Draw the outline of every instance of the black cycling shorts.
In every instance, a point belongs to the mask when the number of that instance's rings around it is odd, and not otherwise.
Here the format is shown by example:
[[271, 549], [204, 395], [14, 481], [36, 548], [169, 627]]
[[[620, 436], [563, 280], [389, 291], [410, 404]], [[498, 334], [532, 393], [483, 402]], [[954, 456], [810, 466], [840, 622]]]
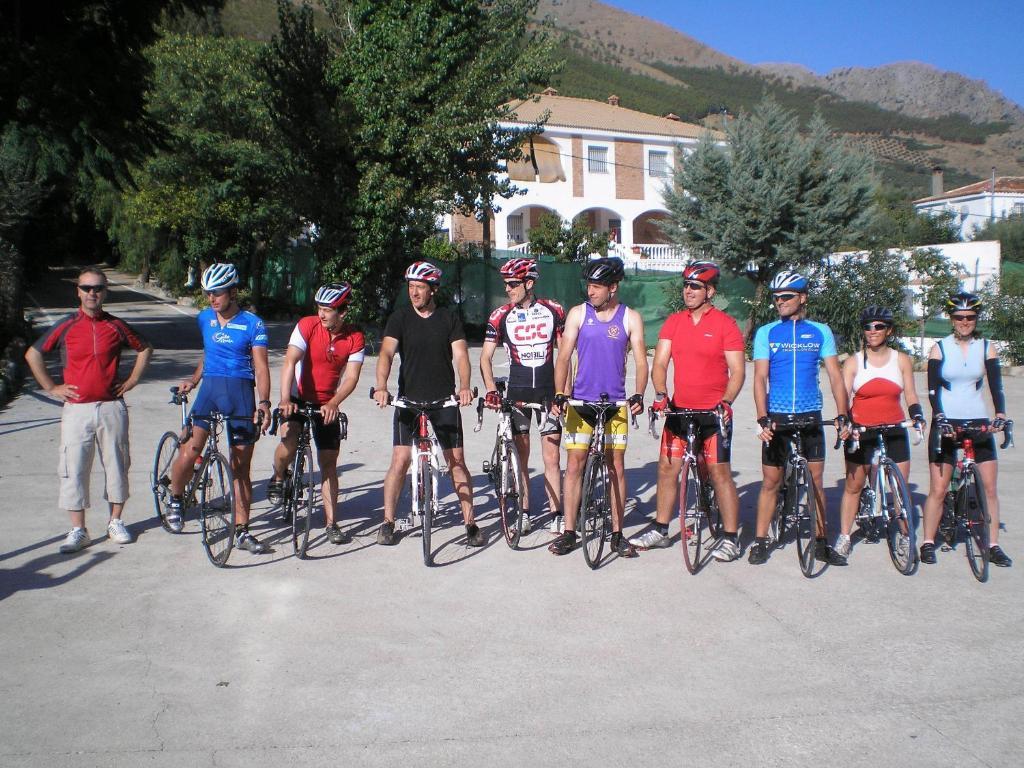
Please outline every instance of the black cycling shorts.
[[[951, 437], [942, 437], [938, 450], [934, 450], [934, 437], [935, 425], [933, 421], [929, 433], [929, 462], [934, 463], [952, 465], [956, 464], [956, 447], [954, 441]], [[996, 444], [994, 435], [990, 433], [973, 440], [973, 444], [976, 464], [997, 460]], [[948, 419], [949, 423], [955, 427], [968, 423], [968, 420]]]
[[[846, 443], [845, 454], [846, 461], [858, 465], [871, 465], [878, 449], [877, 436], [878, 430], [867, 429], [861, 432], [859, 448], [855, 451], [851, 451], [849, 442]], [[893, 428], [884, 432], [883, 437], [888, 458], [897, 463], [902, 463], [910, 460], [910, 444], [907, 428]]]
[[[784, 433], [775, 433], [772, 439], [767, 443], [762, 445], [762, 464], [767, 466], [784, 467], [789, 453], [789, 447], [794, 433], [788, 431]], [[806, 460], [810, 462], [823, 462], [825, 458], [825, 439], [823, 426], [819, 426], [800, 430], [802, 438], [802, 452]], [[815, 417], [821, 418], [821, 411], [794, 414], [768, 413], [769, 420], [777, 424], [785, 424], [789, 419], [798, 420]]]
[[[505, 396], [509, 399], [521, 402], [539, 403], [549, 408], [554, 396], [554, 391], [550, 389], [528, 388], [510, 388]], [[530, 410], [524, 410], [522, 415], [516, 411], [512, 411], [512, 431], [514, 435], [529, 434], [531, 421], [536, 422], [539, 428], [545, 423], [546, 413], [538, 413]], [[562, 431], [560, 422], [556, 419], [549, 423], [544, 434], [555, 434], [560, 435]]]
[[[340, 449], [341, 437], [340, 420], [336, 419], [331, 425], [325, 425], [320, 418], [314, 418], [311, 430], [314, 444], [318, 450], [336, 451]], [[296, 424], [292, 429], [300, 430], [303, 417], [298, 412], [287, 418], [288, 423]], [[304, 407], [308, 403], [294, 398], [293, 402], [300, 408]]]
[[[440, 446], [444, 451], [463, 447], [463, 433], [461, 415], [458, 407], [451, 406], [442, 408], [433, 409], [427, 412], [428, 418]], [[395, 408], [393, 427], [393, 445], [411, 445], [416, 433], [416, 424], [417, 414], [414, 410], [406, 408]]]

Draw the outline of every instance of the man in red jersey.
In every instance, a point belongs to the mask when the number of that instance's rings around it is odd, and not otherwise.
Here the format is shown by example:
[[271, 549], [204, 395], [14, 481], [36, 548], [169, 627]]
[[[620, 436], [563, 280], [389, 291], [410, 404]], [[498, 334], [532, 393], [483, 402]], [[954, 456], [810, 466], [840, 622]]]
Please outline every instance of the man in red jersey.
[[[348, 543], [352, 539], [338, 527], [336, 513], [338, 487], [337, 464], [341, 438], [339, 411], [341, 403], [351, 394], [358, 381], [364, 357], [364, 335], [358, 328], [344, 322], [352, 291], [351, 285], [343, 282], [327, 284], [319, 288], [315, 296], [318, 313], [301, 319], [292, 332], [282, 369], [280, 408], [284, 416], [291, 417], [304, 403], [319, 406], [321, 421], [313, 424], [312, 432], [317, 451], [322, 480], [322, 494], [327, 538], [334, 544]], [[268, 497], [273, 502], [281, 501], [282, 479], [293, 459], [297, 446], [299, 428], [288, 421], [282, 429], [282, 437], [274, 456], [274, 477], [268, 487]]]
[[[734, 319], [712, 305], [720, 274], [718, 267], [711, 262], [697, 260], [683, 270], [683, 311], [670, 315], [660, 333], [653, 360], [652, 378], [656, 393], [653, 406], [657, 411], [670, 407], [682, 409], [718, 409], [724, 418], [725, 436], [719, 434], [717, 422], [697, 425], [703, 441], [702, 451], [722, 514], [723, 534], [711, 554], [718, 560], [731, 561], [739, 557], [740, 551], [737, 539], [739, 508], [738, 494], [731, 472], [732, 403], [742, 387], [745, 378], [744, 339]], [[655, 524], [651, 529], [631, 540], [632, 545], [645, 549], [669, 546], [668, 526], [677, 502], [679, 475], [686, 443], [687, 425], [681, 418], [669, 416], [663, 430], [658, 470]], [[670, 402], [667, 393], [667, 377], [669, 361], [673, 367], [674, 392]], [[681, 533], [685, 545], [686, 530]]]
[[[151, 357], [153, 346], [126, 323], [102, 310], [107, 291], [107, 276], [98, 268], [85, 268], [78, 276], [77, 289], [80, 306], [77, 312], [62, 318], [26, 351], [26, 360], [41, 389], [62, 402], [59, 506], [69, 511], [72, 527], [59, 549], [63, 553], [72, 553], [88, 545], [90, 540], [85, 524], [85, 509], [89, 507], [89, 481], [93, 457], [98, 446], [105, 475], [105, 498], [109, 504], [108, 538], [120, 544], [131, 543], [131, 537], [120, 518], [128, 495], [128, 470], [130, 465], [128, 413], [122, 396], [137, 385]], [[56, 384], [46, 370], [44, 354], [60, 351], [64, 359], [63, 384]], [[130, 376], [123, 379], [117, 376], [121, 352], [126, 346], [138, 352]]]

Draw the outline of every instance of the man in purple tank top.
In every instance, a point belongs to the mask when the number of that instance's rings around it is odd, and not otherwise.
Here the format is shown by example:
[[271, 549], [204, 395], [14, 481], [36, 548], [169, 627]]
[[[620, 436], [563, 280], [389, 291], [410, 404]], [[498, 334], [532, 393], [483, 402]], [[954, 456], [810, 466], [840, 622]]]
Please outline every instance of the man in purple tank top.
[[[562, 555], [571, 552], [577, 544], [576, 519], [580, 502], [582, 478], [595, 419], [593, 410], [585, 407], [576, 408], [566, 403], [572, 353], [577, 353], [577, 370], [571, 391], [573, 400], [598, 401], [604, 393], [612, 402], [626, 399], [626, 354], [632, 350], [636, 371], [634, 394], [629, 399], [628, 410], [635, 415], [643, 412], [643, 395], [649, 377], [642, 319], [638, 313], [618, 301], [618, 287], [625, 274], [621, 260], [613, 258], [591, 260], [584, 272], [587, 288], [588, 302], [574, 307], [568, 313], [555, 364], [555, 403], [565, 410], [564, 444], [567, 451], [567, 464], [563, 487], [563, 506], [566, 528], [548, 548], [553, 554]], [[612, 550], [625, 557], [636, 557], [636, 549], [621, 536], [626, 490], [624, 464], [628, 420], [627, 407], [622, 407], [606, 423], [606, 432], [612, 519]]]

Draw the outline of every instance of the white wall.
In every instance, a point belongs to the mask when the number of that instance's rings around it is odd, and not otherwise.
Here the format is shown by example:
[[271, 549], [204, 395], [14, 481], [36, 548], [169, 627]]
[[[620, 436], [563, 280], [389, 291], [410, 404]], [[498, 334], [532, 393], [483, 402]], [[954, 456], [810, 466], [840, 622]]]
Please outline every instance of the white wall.
[[1014, 206], [1018, 204], [1024, 205], [1024, 194], [1004, 193], [989, 194], [987, 191], [979, 194], [918, 204], [914, 206], [918, 211], [935, 215], [950, 211], [954, 216], [954, 222], [960, 226], [960, 238], [967, 240], [980, 228], [993, 219], [1003, 219], [1015, 212]]

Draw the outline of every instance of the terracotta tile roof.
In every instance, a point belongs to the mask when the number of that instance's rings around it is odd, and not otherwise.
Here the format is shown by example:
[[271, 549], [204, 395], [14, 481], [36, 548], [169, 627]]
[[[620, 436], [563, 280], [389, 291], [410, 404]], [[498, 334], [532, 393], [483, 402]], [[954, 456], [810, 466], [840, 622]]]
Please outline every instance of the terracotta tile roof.
[[[987, 193], [991, 191], [992, 183], [991, 178], [950, 190], [940, 195], [923, 198], [913, 201], [917, 203], [922, 203]], [[1009, 177], [996, 177], [995, 182], [995, 193], [1024, 193], [1024, 176], [1011, 176]]]
[[[594, 100], [546, 94], [542, 94], [534, 99], [507, 103], [520, 122], [533, 122], [546, 111], [551, 111], [546, 125], [571, 128], [586, 128], [630, 134], [649, 134], [681, 138], [698, 138], [708, 131], [705, 127], [668, 118], [649, 114]], [[716, 139], [723, 139], [724, 135], [717, 131], [710, 131]]]

